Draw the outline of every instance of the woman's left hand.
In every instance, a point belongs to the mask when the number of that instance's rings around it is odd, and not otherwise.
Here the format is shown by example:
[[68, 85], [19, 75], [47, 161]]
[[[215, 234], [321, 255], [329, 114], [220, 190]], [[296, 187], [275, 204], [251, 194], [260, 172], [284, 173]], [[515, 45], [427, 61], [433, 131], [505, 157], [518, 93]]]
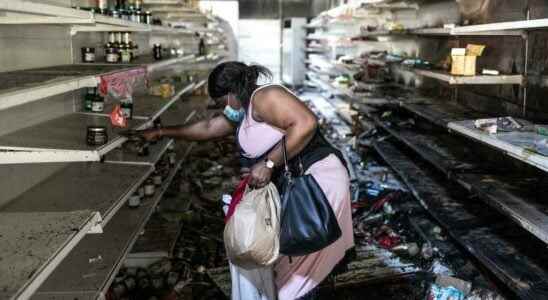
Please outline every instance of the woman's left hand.
[[250, 181], [249, 184], [252, 188], [260, 188], [264, 187], [270, 182], [273, 170], [267, 167], [265, 162], [257, 162], [251, 169], [250, 175], [251, 175]]

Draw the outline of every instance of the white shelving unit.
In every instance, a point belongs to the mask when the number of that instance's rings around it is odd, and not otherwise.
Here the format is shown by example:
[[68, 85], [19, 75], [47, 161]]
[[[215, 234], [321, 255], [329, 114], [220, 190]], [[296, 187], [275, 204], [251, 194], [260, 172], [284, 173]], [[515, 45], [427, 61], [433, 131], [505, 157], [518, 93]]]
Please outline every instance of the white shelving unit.
[[[0, 1], [0, 25], [27, 27], [50, 25], [56, 36], [72, 48], [63, 53], [61, 65], [0, 73], [0, 112], [21, 113], [38, 111], [52, 103], [62, 105], [62, 111], [44, 111], [38, 120], [24, 121], [0, 134], [0, 164], [11, 170], [40, 174], [35, 183], [21, 184], [19, 193], [2, 198], [0, 209], [0, 235], [7, 240], [0, 247], [11, 259], [0, 259], [0, 299], [37, 299], [72, 295], [76, 297], [93, 299], [104, 296], [124, 259], [182, 164], [182, 159], [174, 166], [154, 196], [148, 199], [137, 209], [131, 209], [125, 205], [128, 199], [150, 175], [168, 148], [175, 143], [171, 140], [163, 140], [149, 147], [149, 156], [139, 156], [120, 146], [128, 140], [120, 131], [131, 129], [144, 129], [186, 95], [203, 86], [206, 81], [202, 74], [224, 58], [215, 54], [204, 56], [189, 55], [154, 61], [148, 53], [130, 64], [79, 64], [73, 57], [83, 33], [97, 42], [102, 32], [111, 31], [140, 33], [138, 42], [194, 36], [195, 32], [207, 33], [209, 37], [224, 34], [216, 28], [194, 27], [189, 29], [144, 24], [127, 21], [72, 8], [20, 0]], [[175, 95], [166, 99], [160, 97], [141, 95], [146, 87], [140, 86], [134, 98], [134, 117], [125, 129], [112, 128], [108, 114], [79, 113], [82, 89], [99, 86], [103, 76], [138, 69], [155, 80], [164, 71], [171, 76], [194, 70], [200, 71], [192, 82], [175, 84]], [[107, 145], [96, 147], [89, 146], [85, 143], [88, 125], [106, 126], [109, 139]], [[157, 0], [144, 2], [147, 9], [160, 5], [170, 5], [177, 11], [184, 3], [174, 0]], [[188, 23], [196, 16], [204, 20], [208, 18], [181, 8], [189, 20], [179, 20]], [[108, 112], [113, 103], [107, 103], [104, 111]], [[187, 121], [197, 114], [194, 110], [188, 117]], [[184, 53], [194, 53], [195, 49], [190, 48]], [[30, 234], [34, 234], [31, 239], [23, 239]]]

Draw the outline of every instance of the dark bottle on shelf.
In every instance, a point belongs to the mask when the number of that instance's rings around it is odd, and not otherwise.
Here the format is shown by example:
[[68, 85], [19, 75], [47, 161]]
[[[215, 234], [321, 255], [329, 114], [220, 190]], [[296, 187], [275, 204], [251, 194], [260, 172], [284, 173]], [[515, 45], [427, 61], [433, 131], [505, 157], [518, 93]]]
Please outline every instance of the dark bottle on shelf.
[[116, 0], [115, 3], [116, 3], [115, 6], [117, 10], [124, 10], [125, 8], [125, 0]]
[[106, 15], [109, 13], [108, 0], [97, 0], [97, 4], [96, 8], [98, 9], [99, 13]]
[[200, 37], [199, 48], [199, 55], [202, 56], [206, 55], [206, 47], [205, 42], [203, 36], [201, 39]]
[[119, 60], [119, 53], [117, 52], [116, 37], [114, 32], [109, 32], [108, 35], [108, 41], [106, 45], [105, 46], [105, 58], [106, 62], [111, 63], [117, 63]]
[[129, 52], [130, 57], [130, 61], [133, 61], [135, 58], [135, 47], [131, 39], [131, 33], [129, 32], [124, 32], [123, 35], [123, 41], [127, 47], [127, 51]]
[[132, 119], [133, 115], [133, 101], [131, 98], [128, 98], [121, 100], [120, 108], [121, 108], [123, 116], [128, 119]]
[[161, 44], [154, 44], [153, 47], [153, 56], [155, 60], [161, 60], [162, 58], [162, 48]]
[[94, 99], [95, 99], [97, 92], [97, 88], [88, 88], [85, 97], [84, 96], [83, 109], [84, 111], [91, 112]]
[[144, 15], [144, 19], [145, 19], [144, 23], [150, 25], [152, 25], [152, 13], [150, 11], [146, 11]]

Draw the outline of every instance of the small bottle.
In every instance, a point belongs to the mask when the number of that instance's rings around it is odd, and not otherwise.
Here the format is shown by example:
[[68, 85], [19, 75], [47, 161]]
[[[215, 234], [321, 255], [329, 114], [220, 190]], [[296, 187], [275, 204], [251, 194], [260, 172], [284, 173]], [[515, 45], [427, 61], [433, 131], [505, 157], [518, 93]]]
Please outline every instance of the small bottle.
[[108, 14], [108, 0], [97, 0], [97, 7], [100, 13], [105, 15]]
[[92, 105], [94, 98], [95, 100], [96, 90], [98, 88], [89, 88], [88, 87], [87, 92], [84, 98], [84, 106], [83, 104], [84, 111], [88, 111], [88, 112], [92, 111]]
[[120, 51], [121, 61], [123, 63], [130, 63], [131, 61], [131, 54], [129, 46], [125, 43], [123, 41], [120, 47]]
[[199, 47], [199, 55], [202, 56], [206, 55], [207, 54], [206, 47], [205, 43], [204, 38], [200, 38]]
[[135, 48], [132, 41], [131, 40], [131, 36], [130, 32], [124, 32], [123, 35], [123, 41], [127, 47], [127, 51], [129, 52], [130, 57], [130, 61], [132, 61], [135, 59], [135, 55], [134, 53]]
[[120, 106], [123, 116], [128, 119], [132, 119], [133, 115], [133, 102], [132, 98], [128, 97], [129, 98], [123, 99], [122, 98]]
[[153, 56], [155, 60], [161, 60], [162, 58], [162, 48], [161, 44], [154, 44], [153, 47]]
[[155, 186], [161, 186], [162, 184], [162, 177], [161, 173], [157, 170], [155, 170], [152, 175], [152, 179]]
[[119, 60], [119, 53], [117, 52], [117, 48], [118, 46], [116, 42], [116, 36], [114, 32], [109, 32], [108, 37], [108, 41], [106, 45], [105, 46], [105, 60], [109, 63], [117, 63]]
[[152, 13], [150, 11], [146, 11], [144, 15], [145, 21], [144, 23], [150, 25], [152, 25], [153, 21], [152, 23]]
[[146, 197], [150, 197], [154, 195], [155, 193], [155, 186], [153, 181], [150, 177], [145, 181], [144, 186], [144, 192]]

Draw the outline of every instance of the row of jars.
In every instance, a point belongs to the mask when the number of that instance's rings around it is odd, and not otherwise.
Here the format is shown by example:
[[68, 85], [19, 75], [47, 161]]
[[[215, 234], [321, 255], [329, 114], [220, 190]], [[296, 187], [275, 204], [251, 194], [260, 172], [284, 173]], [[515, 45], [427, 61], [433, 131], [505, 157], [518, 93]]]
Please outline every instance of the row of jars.
[[156, 164], [153, 172], [136, 191], [132, 194], [128, 200], [127, 205], [131, 208], [136, 208], [140, 207], [143, 201], [147, 198], [153, 197], [162, 186], [172, 170], [174, 170], [177, 163], [177, 156], [175, 150], [173, 142], [164, 154]]

